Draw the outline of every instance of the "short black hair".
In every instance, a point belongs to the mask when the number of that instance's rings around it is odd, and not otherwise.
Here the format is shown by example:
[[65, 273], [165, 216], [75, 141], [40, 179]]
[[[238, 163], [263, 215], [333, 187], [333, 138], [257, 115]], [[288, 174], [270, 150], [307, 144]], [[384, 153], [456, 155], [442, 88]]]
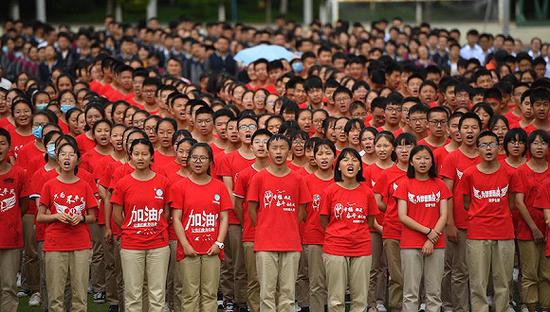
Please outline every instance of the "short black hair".
[[459, 121], [458, 128], [461, 129], [464, 121], [468, 119], [473, 119], [477, 122], [480, 129], [482, 128], [482, 124], [481, 120], [477, 114], [473, 112], [467, 112], [463, 114]]
[[516, 141], [523, 142], [524, 144], [524, 150], [522, 154], [523, 157], [527, 152], [528, 136], [525, 130], [521, 128], [511, 128], [506, 134], [504, 138], [503, 147], [506, 153], [506, 155], [509, 155], [508, 144], [512, 142], [512, 141]]
[[482, 138], [485, 137], [491, 137], [495, 138], [496, 142], [499, 143], [499, 139], [498, 137], [493, 131], [489, 130], [484, 130], [486, 131], [482, 131], [478, 136], [476, 140], [476, 146], [480, 147], [479, 146], [481, 137]]
[[339, 169], [339, 165], [342, 160], [347, 156], [350, 155], [354, 157], [358, 160], [360, 164], [359, 166], [359, 170], [356, 176], [356, 181], [359, 182], [365, 181], [365, 179], [363, 175], [362, 160], [360, 155], [355, 149], [347, 147], [342, 150], [335, 163], [334, 174], [334, 181], [337, 182], [342, 182], [343, 180], [341, 171]]
[[272, 134], [274, 135], [270, 137], [267, 143], [267, 147], [269, 150], [270, 145], [275, 141], [283, 141], [287, 143], [289, 150], [291, 146], [291, 142], [290, 140], [286, 135], [278, 133], [279, 134]]
[[5, 137], [7, 142], [8, 142], [8, 146], [11, 146], [11, 136], [9, 131], [4, 128], [0, 128], [0, 136], [1, 136]]

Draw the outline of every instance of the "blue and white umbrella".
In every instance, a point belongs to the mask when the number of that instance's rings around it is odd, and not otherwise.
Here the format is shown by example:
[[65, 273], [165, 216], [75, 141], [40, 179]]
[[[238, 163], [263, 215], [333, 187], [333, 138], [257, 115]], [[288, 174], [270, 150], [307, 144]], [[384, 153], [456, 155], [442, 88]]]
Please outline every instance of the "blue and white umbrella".
[[250, 48], [244, 49], [239, 52], [235, 55], [234, 59], [244, 65], [247, 65], [257, 60], [257, 59], [264, 58], [270, 61], [281, 59], [285, 59], [290, 61], [296, 57], [292, 52], [281, 46], [275, 45], [262, 44]]

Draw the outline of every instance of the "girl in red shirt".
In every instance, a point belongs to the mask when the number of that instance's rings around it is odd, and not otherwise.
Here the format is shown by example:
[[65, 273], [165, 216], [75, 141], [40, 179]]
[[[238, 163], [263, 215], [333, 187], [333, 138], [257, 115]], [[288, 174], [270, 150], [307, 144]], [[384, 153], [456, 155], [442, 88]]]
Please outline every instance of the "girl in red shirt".
[[545, 257], [545, 233], [547, 229], [544, 219], [544, 211], [533, 206], [539, 191], [538, 185], [550, 176], [550, 170], [546, 157], [550, 140], [550, 136], [545, 130], [535, 130], [529, 136], [528, 140], [531, 159], [517, 169], [517, 178], [521, 181], [522, 191], [516, 194], [515, 203], [521, 215], [517, 229], [517, 236], [522, 276], [521, 283], [521, 295], [522, 301], [530, 311], [535, 311], [538, 304], [544, 312], [550, 308], [550, 262]]
[[93, 138], [94, 145], [88, 152], [83, 155], [80, 163], [80, 167], [88, 171], [96, 177], [99, 176], [99, 172], [103, 169], [100, 166], [102, 158], [111, 156], [113, 151], [113, 147], [110, 140], [111, 136], [112, 124], [107, 120], [103, 119], [94, 123], [94, 125], [91, 130]]
[[16, 166], [12, 166], [9, 162], [9, 154], [11, 137], [7, 130], [0, 128], [0, 200], [1, 204], [0, 215], [0, 231], [3, 233], [0, 236], [0, 277], [0, 295], [2, 298], [2, 309], [6, 309], [6, 311], [17, 311], [19, 301], [16, 295], [17, 290], [16, 279], [16, 274], [19, 269], [21, 249], [23, 248], [23, 231], [21, 219], [22, 209], [22, 190], [24, 183], [24, 170]]
[[369, 229], [374, 224], [374, 217], [379, 213], [374, 196], [369, 186], [364, 181], [361, 163], [361, 158], [358, 152], [351, 148], [345, 148], [336, 160], [334, 177], [335, 183], [326, 188], [322, 200], [320, 215], [321, 215], [321, 223], [325, 229], [323, 252], [323, 257], [326, 273], [326, 279], [328, 294], [328, 305], [329, 311], [345, 311], [345, 291], [349, 287], [351, 295], [351, 304], [350, 311], [363, 311], [367, 309], [371, 261], [371, 241]]
[[360, 135], [362, 151], [358, 152], [362, 155], [362, 160], [365, 165], [369, 166], [378, 160], [377, 154], [376, 154], [374, 146], [374, 139], [378, 132], [375, 128], [371, 127], [367, 127], [361, 131]]
[[146, 139], [137, 139], [132, 142], [129, 151], [131, 160], [135, 167], [133, 172], [123, 177], [116, 182], [110, 200], [114, 210], [114, 219], [117, 225], [122, 228], [121, 243], [121, 260], [123, 271], [125, 306], [126, 311], [141, 311], [144, 282], [145, 274], [147, 279], [146, 289], [149, 300], [149, 311], [161, 312], [165, 303], [165, 291], [170, 252], [168, 245], [168, 233], [167, 229], [169, 212], [168, 198], [169, 192], [169, 182], [167, 178], [152, 171], [151, 167], [154, 150], [152, 143]]
[[100, 120], [105, 119], [105, 113], [102, 107], [98, 104], [90, 103], [85, 110], [84, 115], [86, 125], [85, 126], [85, 132], [77, 136], [76, 139], [83, 156], [84, 155], [94, 148], [97, 142], [96, 142], [93, 129], [96, 122]]
[[217, 311], [217, 295], [220, 273], [220, 254], [224, 247], [224, 242], [228, 227], [228, 210], [232, 210], [232, 203], [228, 192], [223, 182], [210, 176], [210, 168], [213, 158], [212, 150], [207, 143], [196, 143], [189, 152], [190, 175], [188, 179], [184, 179], [173, 186], [171, 190], [171, 204], [174, 227], [178, 240], [177, 258], [183, 286], [183, 303], [181, 307], [182, 311]]
[[155, 153], [155, 163], [154, 167], [157, 168], [175, 160], [176, 154], [173, 143], [172, 142], [172, 138], [177, 129], [177, 125], [175, 120], [170, 118], [162, 118], [157, 124], [155, 129], [158, 140], [158, 144]]
[[12, 148], [15, 158], [17, 158], [19, 150], [26, 144], [33, 141], [32, 129], [33, 121], [32, 115], [33, 113], [33, 108], [31, 104], [27, 101], [23, 99], [20, 99], [15, 101], [11, 108], [11, 113], [13, 118], [15, 122], [15, 128], [7, 128], [10, 132], [11, 138], [11, 144]]
[[73, 295], [71, 303], [71, 311], [87, 311], [87, 288], [89, 276], [89, 261], [92, 254], [91, 249], [92, 245], [89, 229], [87, 224], [95, 222], [97, 203], [94, 192], [88, 183], [76, 176], [76, 169], [80, 154], [76, 144], [69, 142], [65, 142], [56, 147], [56, 157], [59, 167], [59, 175], [45, 183], [40, 194], [40, 205], [38, 209], [37, 222], [48, 224], [45, 231], [44, 248], [43, 246], [46, 273], [46, 286], [48, 294], [48, 311], [65, 311], [64, 302], [65, 285], [69, 277]]
[[291, 137], [292, 144], [291, 149], [292, 160], [289, 164], [289, 168], [293, 170], [297, 170], [304, 167], [307, 163], [308, 159], [305, 154], [305, 143], [309, 138], [307, 133], [303, 131], [296, 131]]
[[432, 152], [430, 148], [424, 145], [418, 145], [410, 153], [410, 162], [407, 172], [407, 177], [398, 186], [394, 194], [398, 203], [398, 216], [403, 225], [400, 243], [401, 249], [401, 260], [404, 284], [403, 289], [403, 312], [417, 312], [420, 301], [420, 280], [424, 279], [426, 298], [426, 311], [433, 312], [440, 311], [442, 303], [441, 298], [441, 281], [443, 276], [444, 262], [444, 239], [442, 234], [447, 220], [447, 206], [451, 193], [443, 181], [437, 177], [437, 171]]
[[510, 128], [508, 120], [502, 115], [494, 115], [490, 120], [489, 125], [489, 129], [495, 133], [498, 137], [500, 146], [499, 150], [499, 154], [498, 156], [499, 160], [506, 158], [506, 154], [504, 146], [503, 147], [505, 137]]
[[[525, 155], [527, 151], [526, 144], [527, 146], [527, 133], [523, 129], [519, 128], [514, 128], [507, 132], [504, 138], [503, 147], [506, 153], [507, 157], [500, 161], [503, 167], [507, 169], [510, 173], [515, 173], [519, 167], [525, 163], [526, 159]], [[517, 230], [519, 218], [521, 218], [519, 210], [512, 208], [511, 211], [513, 219], [514, 229]], [[513, 208], [516, 205], [512, 202], [510, 204]]]

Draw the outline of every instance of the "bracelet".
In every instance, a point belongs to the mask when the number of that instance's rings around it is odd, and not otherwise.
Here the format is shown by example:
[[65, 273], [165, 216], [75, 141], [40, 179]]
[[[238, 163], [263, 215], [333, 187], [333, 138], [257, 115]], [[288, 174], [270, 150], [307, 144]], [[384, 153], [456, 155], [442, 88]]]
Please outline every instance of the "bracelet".
[[430, 234], [432, 231], [431, 227], [428, 232], [425, 234], [426, 236]]

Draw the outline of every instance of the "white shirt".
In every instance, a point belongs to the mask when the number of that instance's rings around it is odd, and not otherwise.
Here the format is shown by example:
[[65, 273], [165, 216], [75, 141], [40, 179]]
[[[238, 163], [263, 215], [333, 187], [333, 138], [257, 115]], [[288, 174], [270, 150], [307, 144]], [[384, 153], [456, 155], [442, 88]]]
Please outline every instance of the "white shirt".
[[460, 52], [460, 56], [465, 59], [467, 60], [473, 58], [475, 58], [479, 60], [481, 64], [485, 64], [485, 56], [482, 49], [479, 45], [476, 44], [475, 46], [471, 47], [470, 45], [466, 44], [461, 48]]

